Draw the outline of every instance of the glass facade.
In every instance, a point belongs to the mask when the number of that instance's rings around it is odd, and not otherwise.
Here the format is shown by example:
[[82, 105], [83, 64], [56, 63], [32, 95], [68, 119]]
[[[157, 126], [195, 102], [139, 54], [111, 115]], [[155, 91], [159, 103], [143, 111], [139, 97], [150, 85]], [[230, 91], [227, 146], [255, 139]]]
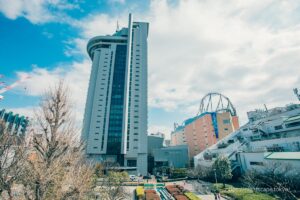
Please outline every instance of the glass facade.
[[109, 120], [108, 130], [107, 149], [107, 155], [118, 155], [118, 161], [122, 164], [120, 161], [122, 141], [123, 114], [124, 103], [125, 81], [126, 69], [126, 65], [127, 45], [117, 45], [116, 50], [114, 69], [113, 76], [112, 89], [110, 109]]

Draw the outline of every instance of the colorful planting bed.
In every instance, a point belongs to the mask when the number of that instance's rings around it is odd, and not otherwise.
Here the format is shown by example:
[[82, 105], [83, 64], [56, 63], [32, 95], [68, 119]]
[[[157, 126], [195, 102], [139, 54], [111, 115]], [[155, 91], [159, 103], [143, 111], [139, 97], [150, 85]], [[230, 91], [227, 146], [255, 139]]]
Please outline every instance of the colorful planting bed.
[[187, 190], [185, 190], [183, 186], [177, 185], [169, 185], [164, 187], [164, 185], [156, 185], [158, 186], [152, 188], [139, 186], [136, 189], [136, 199], [139, 200], [200, 200], [200, 198], [198, 197], [193, 193]]

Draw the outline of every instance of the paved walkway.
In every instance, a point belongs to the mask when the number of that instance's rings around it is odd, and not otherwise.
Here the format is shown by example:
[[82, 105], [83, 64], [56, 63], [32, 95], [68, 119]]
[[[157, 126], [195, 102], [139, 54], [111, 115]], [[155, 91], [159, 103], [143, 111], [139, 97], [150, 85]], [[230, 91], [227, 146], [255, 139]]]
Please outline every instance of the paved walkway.
[[[215, 200], [215, 199], [214, 195], [196, 195], [202, 199], [200, 200]], [[227, 200], [222, 197], [221, 198], [221, 199], [222, 200]]]

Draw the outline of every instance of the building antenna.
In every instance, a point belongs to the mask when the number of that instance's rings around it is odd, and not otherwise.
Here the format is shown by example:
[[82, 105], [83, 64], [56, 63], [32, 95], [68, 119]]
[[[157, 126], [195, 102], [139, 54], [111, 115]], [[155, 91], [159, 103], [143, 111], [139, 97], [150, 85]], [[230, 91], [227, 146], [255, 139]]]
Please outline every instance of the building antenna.
[[298, 93], [298, 89], [296, 88], [293, 89], [295, 95], [296, 95], [299, 101], [300, 101], [300, 94]]
[[119, 23], [117, 19], [117, 23], [116, 32], [120, 31], [119, 30]]
[[266, 104], [264, 104], [265, 110], [267, 113], [268, 111]]

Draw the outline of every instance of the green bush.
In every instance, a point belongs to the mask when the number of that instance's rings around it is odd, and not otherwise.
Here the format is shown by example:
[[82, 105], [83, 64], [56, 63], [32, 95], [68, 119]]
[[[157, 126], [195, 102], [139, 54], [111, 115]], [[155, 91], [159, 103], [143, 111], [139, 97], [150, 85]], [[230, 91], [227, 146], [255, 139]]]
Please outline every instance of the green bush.
[[185, 168], [174, 168], [176, 169], [172, 169], [170, 170], [171, 178], [182, 178], [187, 176], [187, 169]]
[[220, 193], [233, 198], [237, 200], [275, 200], [277, 199], [267, 194], [256, 192], [255, 194], [251, 189], [245, 188], [236, 188], [231, 185], [226, 184], [226, 185], [225, 189], [222, 184], [214, 184], [214, 186], [215, 190], [219, 190], [220, 192]]

